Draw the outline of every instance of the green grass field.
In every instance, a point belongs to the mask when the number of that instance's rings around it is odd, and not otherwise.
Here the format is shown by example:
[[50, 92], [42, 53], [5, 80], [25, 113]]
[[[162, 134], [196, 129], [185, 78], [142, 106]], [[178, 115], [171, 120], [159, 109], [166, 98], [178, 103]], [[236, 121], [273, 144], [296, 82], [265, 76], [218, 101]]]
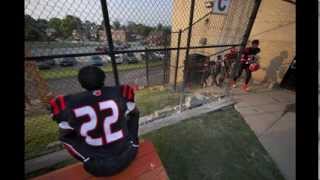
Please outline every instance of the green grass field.
[[46, 150], [46, 146], [50, 143], [58, 140], [58, 131], [56, 123], [52, 121], [52, 120], [49, 115], [45, 114], [46, 115], [41, 115], [33, 117], [26, 117], [25, 122], [25, 159], [28, 159], [37, 156], [41, 155]]
[[[38, 156], [46, 152], [46, 148], [48, 144], [58, 140], [58, 131], [56, 123], [52, 121], [48, 114], [41, 115], [32, 117], [26, 117], [25, 124], [25, 158], [28, 159]], [[136, 93], [136, 101], [141, 112], [141, 116], [149, 114], [156, 110], [161, 109], [167, 106], [174, 105], [178, 103], [178, 96], [171, 93], [167, 89], [160, 90], [155, 88], [154, 90], [150, 88], [145, 89], [141, 90]]]
[[229, 107], [219, 111], [208, 113], [204, 115], [181, 122], [171, 126], [162, 128], [156, 131], [144, 135], [143, 138], [151, 140], [154, 144], [164, 165], [169, 177], [171, 180], [192, 179], [221, 179], [225, 180], [229, 179], [252, 180], [285, 180], [280, 172], [253, 132], [234, 108]]
[[[57, 79], [61, 78], [74, 77], [78, 75], [79, 69], [77, 69], [73, 67], [65, 67], [65, 68], [49, 70], [40, 70], [40, 73], [43, 78], [47, 80], [50, 79]], [[125, 71], [137, 69], [145, 68], [145, 63], [139, 63], [137, 64], [123, 64], [116, 66], [118, 67], [118, 71]], [[108, 72], [112, 72], [112, 68], [111, 64], [103, 67], [102, 66], [103, 71], [107, 73]], [[149, 67], [152, 67], [159, 66], [163, 63], [160, 61], [156, 61], [158, 62], [153, 62], [149, 64]]]

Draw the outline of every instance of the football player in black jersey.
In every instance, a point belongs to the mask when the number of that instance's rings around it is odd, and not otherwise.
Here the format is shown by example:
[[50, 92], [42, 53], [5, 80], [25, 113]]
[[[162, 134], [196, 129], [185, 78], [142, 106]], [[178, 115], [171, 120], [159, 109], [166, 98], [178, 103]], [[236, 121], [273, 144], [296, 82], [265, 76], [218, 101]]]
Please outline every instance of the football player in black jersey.
[[105, 75], [103, 71], [97, 67], [93, 66], [86, 66], [79, 70], [78, 79], [81, 85], [86, 91], [75, 94], [63, 96], [59, 96], [50, 100], [53, 120], [57, 122], [59, 127], [59, 139], [70, 154], [75, 158], [83, 162], [84, 169], [95, 176], [110, 176], [115, 174], [126, 168], [135, 158], [139, 146], [138, 133], [138, 127], [139, 113], [134, 100], [134, 89], [127, 85], [108, 87], [104, 86]]
[[231, 82], [233, 87], [235, 88], [236, 86], [236, 81], [241, 75], [244, 69], [246, 73], [245, 83], [242, 85], [242, 89], [247, 92], [249, 91], [249, 89], [248, 84], [251, 78], [251, 71], [249, 68], [250, 64], [255, 63], [257, 59], [256, 60], [256, 56], [260, 51], [259, 44], [259, 40], [256, 39], [252, 41], [252, 46], [250, 47], [245, 48], [240, 60], [240, 68], [238, 72]]

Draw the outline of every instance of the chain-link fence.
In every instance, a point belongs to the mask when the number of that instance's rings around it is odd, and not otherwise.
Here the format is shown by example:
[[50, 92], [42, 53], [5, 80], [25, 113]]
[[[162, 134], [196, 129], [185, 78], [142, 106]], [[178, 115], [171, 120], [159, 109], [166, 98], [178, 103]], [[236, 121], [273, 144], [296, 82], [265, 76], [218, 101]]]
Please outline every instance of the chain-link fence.
[[83, 91], [77, 79], [77, 74], [80, 68], [87, 65], [95, 65], [101, 67], [106, 74], [105, 85], [110, 86], [121, 84], [128, 84], [137, 88], [136, 99], [142, 114], [147, 115], [164, 108], [181, 104], [181, 97], [194, 90], [209, 86], [211, 91], [216, 91], [225, 94], [227, 90], [225, 82], [219, 80], [227, 78], [226, 71], [219, 66], [217, 59], [219, 55], [225, 57], [232, 47], [243, 47], [246, 42], [246, 33], [251, 29], [250, 25], [257, 4], [257, 0], [235, 0], [229, 1], [227, 13], [221, 14], [215, 14], [212, 10], [217, 1], [193, 0], [110, 0], [106, 1], [58, 0], [30, 0], [25, 2], [25, 45], [26, 49], [25, 62], [25, 102], [26, 106], [25, 115], [25, 157], [29, 159], [59, 149], [56, 143], [58, 134], [56, 125], [50, 120], [49, 112], [45, 109], [45, 105], [50, 97], [75, 93]]

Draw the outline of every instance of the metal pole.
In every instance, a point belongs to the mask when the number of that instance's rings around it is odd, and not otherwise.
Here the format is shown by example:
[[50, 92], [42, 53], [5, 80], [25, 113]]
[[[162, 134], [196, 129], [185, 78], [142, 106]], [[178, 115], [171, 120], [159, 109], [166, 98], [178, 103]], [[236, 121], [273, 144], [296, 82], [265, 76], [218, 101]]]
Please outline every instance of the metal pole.
[[106, 34], [109, 48], [109, 54], [111, 59], [112, 65], [115, 80], [115, 84], [117, 87], [120, 83], [119, 84], [119, 79], [117, 67], [115, 60], [114, 50], [112, 37], [111, 30], [110, 22], [109, 17], [108, 11], [107, 4], [106, 0], [100, 0], [103, 14], [104, 21], [104, 25], [106, 30]]
[[246, 45], [250, 35], [252, 28], [258, 12], [261, 2], [261, 0], [255, 0], [255, 4], [254, 5], [253, 10], [250, 17], [247, 28], [245, 32], [241, 43], [240, 50], [238, 54], [236, 63], [236, 67], [238, 67], [240, 62], [240, 57], [243, 52], [244, 49]]
[[[163, 62], [163, 84], [166, 84], [167, 80], [166, 82], [167, 78], [167, 67], [168, 55], [168, 51], [166, 50], [164, 55], [164, 59], [162, 60]], [[164, 45], [165, 43], [164, 48], [167, 49], [168, 45], [167, 46], [168, 42], [168, 36], [169, 35], [165, 34], [165, 38], [164, 43]]]
[[192, 30], [193, 19], [195, 3], [195, 0], [191, 0], [190, 13], [189, 22], [189, 26], [187, 40], [187, 47], [185, 57], [186, 58], [185, 63], [184, 71], [184, 75], [183, 92], [184, 90], [184, 89], [186, 85], [188, 78], [188, 70], [189, 66], [188, 68], [189, 61], [188, 59], [190, 46]]
[[[149, 54], [146, 50], [145, 54], [146, 56], [144, 57], [146, 57], [145, 61], [146, 65], [146, 76], [147, 86], [149, 86]], [[146, 49], [147, 51], [147, 48]]]
[[182, 110], [182, 103], [184, 100], [184, 95], [186, 84], [188, 80], [188, 75], [189, 63], [188, 59], [190, 46], [192, 30], [193, 19], [195, 4], [195, 0], [191, 0], [190, 10], [189, 25], [187, 40], [187, 47], [185, 56], [186, 60], [185, 58], [184, 74], [184, 78], [182, 90], [182, 93], [180, 97], [180, 113]]
[[180, 28], [178, 36], [178, 38], [177, 50], [176, 59], [175, 74], [174, 85], [174, 89], [176, 92], [177, 86], [177, 77], [179, 62], [180, 46], [181, 40], [181, 36], [182, 32]]

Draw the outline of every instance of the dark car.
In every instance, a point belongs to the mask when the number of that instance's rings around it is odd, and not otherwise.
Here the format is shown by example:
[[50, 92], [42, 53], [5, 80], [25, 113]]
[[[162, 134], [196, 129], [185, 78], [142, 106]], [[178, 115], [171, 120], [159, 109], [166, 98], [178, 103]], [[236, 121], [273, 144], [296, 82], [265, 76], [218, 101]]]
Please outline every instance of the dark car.
[[60, 62], [60, 66], [64, 67], [69, 66], [74, 66], [77, 62], [75, 58], [73, 57], [69, 57], [65, 58]]
[[127, 53], [126, 58], [128, 63], [138, 63], [138, 60], [133, 53]]
[[101, 58], [102, 57], [97, 56], [93, 56], [91, 59], [91, 65], [98, 66], [103, 66], [103, 62]]
[[53, 59], [46, 59], [44, 60], [37, 60], [36, 63], [39, 69], [50, 69], [53, 65], [54, 67], [55, 63]]
[[51, 66], [55, 66], [56, 64], [54, 60], [53, 59], [49, 59], [47, 60], [48, 64], [50, 64]]
[[103, 47], [101, 46], [94, 49], [98, 52], [103, 52], [107, 51], [107, 47]]

